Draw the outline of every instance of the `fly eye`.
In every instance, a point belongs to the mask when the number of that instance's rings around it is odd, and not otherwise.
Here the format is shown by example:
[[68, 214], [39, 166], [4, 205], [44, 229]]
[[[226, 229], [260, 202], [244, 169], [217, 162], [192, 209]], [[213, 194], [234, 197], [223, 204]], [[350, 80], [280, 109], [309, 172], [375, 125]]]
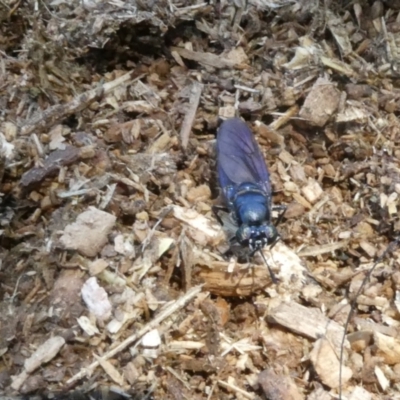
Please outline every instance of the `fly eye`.
[[253, 232], [253, 231], [250, 227], [246, 225], [243, 225], [237, 230], [236, 235], [237, 239], [239, 243], [244, 243], [249, 241], [252, 236]]
[[262, 235], [267, 239], [267, 241], [272, 239], [276, 237], [277, 233], [276, 228], [272, 225], [265, 225], [261, 227], [260, 228], [260, 234], [262, 231]]

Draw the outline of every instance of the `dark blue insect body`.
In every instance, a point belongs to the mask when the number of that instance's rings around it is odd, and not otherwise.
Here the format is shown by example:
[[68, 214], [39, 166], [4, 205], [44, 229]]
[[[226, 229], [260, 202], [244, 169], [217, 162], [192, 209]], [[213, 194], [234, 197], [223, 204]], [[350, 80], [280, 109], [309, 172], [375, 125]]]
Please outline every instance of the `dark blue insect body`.
[[[261, 249], [266, 245], [273, 245], [279, 237], [277, 230], [271, 221], [272, 195], [269, 173], [262, 154], [251, 131], [243, 121], [237, 118], [224, 121], [219, 129], [217, 137], [217, 167], [219, 179], [229, 210], [238, 227], [235, 238], [238, 243], [249, 248], [252, 254]], [[283, 211], [286, 207], [275, 207]], [[284, 212], [279, 216], [278, 221], [283, 217]]]

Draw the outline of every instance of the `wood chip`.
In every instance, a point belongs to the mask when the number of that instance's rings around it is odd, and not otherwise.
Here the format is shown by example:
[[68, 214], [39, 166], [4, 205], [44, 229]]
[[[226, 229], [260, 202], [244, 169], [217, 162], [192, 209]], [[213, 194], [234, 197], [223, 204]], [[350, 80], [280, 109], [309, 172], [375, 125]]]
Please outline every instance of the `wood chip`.
[[[340, 366], [337, 349], [333, 348], [329, 340], [325, 338], [322, 338], [317, 340], [310, 354], [310, 358], [317, 373], [323, 383], [331, 388], [339, 388], [339, 374]], [[351, 369], [345, 366], [342, 366], [342, 385], [345, 385], [351, 378], [353, 374]]]
[[258, 382], [261, 386], [266, 397], [267, 398], [273, 400], [285, 399], [286, 400], [304, 400], [305, 398], [303, 394], [299, 390], [293, 379], [287, 375], [278, 374], [271, 370], [265, 370], [260, 373], [258, 377]]
[[271, 128], [259, 121], [255, 121], [255, 125], [257, 128], [257, 130], [260, 135], [261, 136], [270, 141], [273, 143], [279, 144], [280, 146], [284, 146], [284, 137]]
[[309, 177], [307, 185], [302, 188], [301, 189], [302, 193], [309, 203], [314, 204], [315, 204], [322, 195], [323, 191], [321, 187], [317, 181]]
[[336, 110], [339, 104], [340, 98], [340, 93], [333, 84], [332, 82], [325, 78], [319, 78], [315, 83], [312, 89], [308, 95], [300, 111], [299, 116], [313, 126], [323, 127]]
[[349, 398], [349, 400], [372, 400], [372, 396], [371, 395], [368, 391], [363, 388], [359, 386], [358, 386], [356, 387], [355, 387], [351, 394]]
[[400, 363], [400, 341], [396, 338], [384, 335], [378, 332], [374, 332], [374, 343], [378, 350], [377, 354], [384, 359], [386, 363], [390, 365]]
[[190, 210], [183, 208], [179, 206], [174, 206], [173, 209], [174, 217], [183, 222], [193, 229], [190, 230], [191, 237], [197, 242], [204, 243], [210, 242], [215, 244], [224, 239], [224, 235], [220, 225], [215, 222], [213, 222], [202, 215], [198, 214], [195, 210]]
[[76, 250], [82, 254], [91, 257], [96, 256], [107, 242], [108, 238], [107, 237], [116, 222], [116, 217], [103, 211], [99, 210], [94, 207], [89, 207], [88, 210], [82, 213], [77, 217], [76, 221], [66, 227], [63, 234], [60, 238], [60, 242], [62, 246], [67, 249]]
[[315, 340], [321, 337], [326, 337], [335, 350], [336, 354], [339, 354], [344, 333], [343, 327], [323, 315], [320, 310], [313, 308], [308, 308], [294, 302], [288, 303], [283, 302], [276, 305], [271, 302], [271, 308], [268, 314], [268, 320], [272, 322], [280, 325], [292, 331], [301, 335]]
[[298, 255], [302, 257], [311, 256], [315, 256], [327, 253], [330, 253], [347, 246], [348, 242], [347, 240], [343, 240], [343, 241], [333, 243], [325, 244], [327, 245], [310, 246], [303, 249], [298, 252]]
[[42, 365], [48, 362], [54, 358], [58, 354], [60, 350], [65, 344], [65, 339], [60, 336], [54, 336], [38, 347], [34, 353], [30, 357], [25, 360], [24, 365], [24, 371], [13, 379], [12, 388], [18, 391], [28, 377], [30, 373], [34, 372], [37, 369]]
[[91, 313], [93, 313], [98, 319], [103, 321], [109, 319], [111, 315], [112, 306], [108, 298], [107, 292], [103, 288], [99, 286], [95, 277], [90, 277], [84, 284], [81, 291], [82, 298]]
[[58, 336], [54, 336], [38, 347], [34, 353], [27, 359], [25, 360], [24, 365], [26, 372], [31, 373], [41, 366], [43, 364], [53, 359], [58, 353], [65, 343], [65, 338]]
[[190, 60], [198, 62], [201, 64], [217, 68], [227, 68], [246, 69], [247, 65], [243, 63], [232, 60], [227, 59], [226, 55], [220, 56], [210, 53], [206, 52], [197, 52], [183, 48], [177, 47], [172, 47], [170, 51], [174, 51], [182, 57]]
[[386, 377], [382, 369], [377, 366], [376, 365], [374, 370], [380, 386], [383, 391], [387, 391], [387, 390], [390, 386], [390, 382]]
[[80, 151], [79, 149], [73, 146], [66, 146], [65, 149], [53, 151], [45, 160], [42, 167], [35, 167], [24, 173], [21, 179], [21, 185], [26, 188], [30, 187], [43, 181], [47, 177], [57, 173], [62, 166], [66, 166], [70, 165], [75, 162], [79, 159]]
[[109, 361], [102, 358], [94, 354], [95, 359], [96, 358], [100, 365], [111, 379], [118, 385], [120, 386], [124, 386], [125, 382], [122, 375], [119, 372]]

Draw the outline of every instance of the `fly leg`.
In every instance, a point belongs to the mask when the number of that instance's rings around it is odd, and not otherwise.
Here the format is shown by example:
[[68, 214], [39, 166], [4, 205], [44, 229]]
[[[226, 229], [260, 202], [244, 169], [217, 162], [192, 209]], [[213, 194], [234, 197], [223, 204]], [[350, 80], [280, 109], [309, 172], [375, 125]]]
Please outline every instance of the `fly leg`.
[[281, 241], [281, 235], [278, 233], [272, 240], [270, 244], [270, 249], [272, 250], [277, 243], [278, 243], [280, 239]]
[[233, 256], [234, 254], [234, 252], [232, 250], [232, 245], [236, 244], [237, 242], [237, 238], [234, 236], [229, 239], [229, 248], [225, 252], [221, 253], [222, 257], [226, 260], [227, 260]]
[[[281, 205], [277, 206], [273, 206], [272, 209], [272, 210], [276, 211], [280, 211], [280, 214], [279, 214], [275, 223], [275, 226], [278, 226], [281, 222], [286, 212], [287, 208], [287, 206], [285, 205]], [[272, 240], [270, 244], [270, 248], [272, 251], [272, 249], [281, 238], [280, 234], [278, 233]]]
[[224, 225], [222, 220], [219, 215], [219, 212], [223, 211], [228, 213], [229, 211], [229, 209], [228, 208], [224, 206], [223, 206], [216, 205], [212, 206], [212, 211], [216, 218], [218, 222], [222, 225]]
[[271, 268], [266, 259], [262, 251], [262, 249], [259, 249], [259, 252], [268, 268], [271, 278], [271, 279], [274, 284], [278, 284], [278, 282], [279, 282]]
[[274, 211], [278, 211], [280, 212], [275, 223], [275, 226], [278, 226], [281, 222], [286, 212], [287, 208], [287, 206], [285, 205], [279, 205], [277, 206], [273, 206], [272, 209]]

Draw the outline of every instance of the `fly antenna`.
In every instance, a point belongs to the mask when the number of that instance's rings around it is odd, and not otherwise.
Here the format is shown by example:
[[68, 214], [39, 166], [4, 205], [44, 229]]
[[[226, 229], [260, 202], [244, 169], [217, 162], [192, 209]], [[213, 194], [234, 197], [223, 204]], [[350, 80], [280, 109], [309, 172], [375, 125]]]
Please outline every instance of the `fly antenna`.
[[278, 282], [278, 281], [270, 266], [267, 261], [262, 251], [262, 249], [259, 249], [259, 253], [260, 253], [264, 261], [268, 268], [271, 278], [272, 282], [275, 284], [279, 283]]
[[376, 266], [385, 258], [389, 251], [399, 244], [400, 238], [397, 238], [387, 246], [385, 250], [379, 258], [377, 259], [364, 278], [358, 290], [355, 295], [350, 304], [350, 310], [347, 317], [344, 327], [344, 332], [342, 338], [340, 350], [339, 365], [339, 385], [338, 396], [339, 400], [342, 400], [342, 369], [344, 354], [344, 345], [346, 337], [346, 333], [352, 316], [355, 308], [358, 296], [360, 295], [365, 285], [371, 276]]

